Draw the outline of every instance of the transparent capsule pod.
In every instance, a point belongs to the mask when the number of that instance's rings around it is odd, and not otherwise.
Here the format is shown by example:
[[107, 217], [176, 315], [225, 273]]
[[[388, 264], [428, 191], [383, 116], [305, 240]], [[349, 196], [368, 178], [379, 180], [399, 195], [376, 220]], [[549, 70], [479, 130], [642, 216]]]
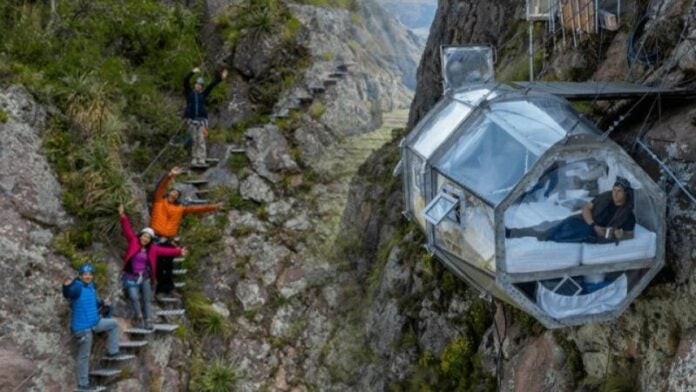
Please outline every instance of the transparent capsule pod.
[[[478, 82], [447, 86], [443, 98], [410, 133], [402, 145], [401, 173], [403, 177], [406, 215], [415, 220], [427, 235], [428, 247], [443, 264], [479, 290], [508, 302], [532, 315], [549, 328], [554, 328], [616, 318], [647, 285], [664, 264], [665, 220], [665, 197], [660, 188], [625, 151], [578, 114], [567, 101], [554, 95], [490, 83], [478, 83], [479, 79], [471, 78]], [[443, 72], [447, 72], [447, 59], [443, 48]]]

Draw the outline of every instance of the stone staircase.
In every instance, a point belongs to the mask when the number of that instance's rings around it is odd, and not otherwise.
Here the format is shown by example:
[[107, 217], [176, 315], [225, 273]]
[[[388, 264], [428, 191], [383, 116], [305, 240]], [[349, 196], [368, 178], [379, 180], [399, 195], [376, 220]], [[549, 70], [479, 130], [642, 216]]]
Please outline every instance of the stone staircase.
[[289, 95], [279, 101], [276, 112], [272, 115], [272, 119], [283, 119], [288, 118], [292, 115], [293, 111], [300, 111], [310, 106], [316, 99], [320, 98], [326, 93], [328, 88], [336, 85], [350, 74], [348, 69], [351, 64], [339, 64], [334, 67], [334, 70], [319, 77], [318, 79], [308, 83], [306, 87], [293, 89]]

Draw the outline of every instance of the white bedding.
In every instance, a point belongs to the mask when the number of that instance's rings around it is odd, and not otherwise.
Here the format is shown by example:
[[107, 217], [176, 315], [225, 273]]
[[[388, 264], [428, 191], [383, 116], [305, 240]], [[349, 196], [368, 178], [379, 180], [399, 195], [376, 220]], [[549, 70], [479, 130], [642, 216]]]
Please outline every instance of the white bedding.
[[595, 314], [613, 310], [623, 301], [627, 294], [627, 287], [628, 283], [626, 275], [623, 274], [609, 285], [603, 288], [588, 294], [575, 296], [569, 296], [557, 294], [545, 288], [542, 284], [538, 284], [537, 289], [537, 305], [549, 315], [557, 319], [562, 319], [570, 316]]
[[582, 264], [589, 265], [593, 265], [643, 259], [653, 258], [656, 253], [656, 234], [639, 225], [636, 225], [633, 239], [622, 241], [617, 245], [613, 244], [582, 244]]
[[505, 255], [507, 272], [515, 273], [545, 271], [579, 266], [582, 258], [582, 245], [571, 243], [559, 243], [548, 241], [539, 241], [533, 237], [524, 237], [520, 238], [512, 238], [506, 239], [506, 250]]
[[563, 206], [547, 200], [543, 202], [538, 202], [524, 203], [511, 206], [505, 213], [505, 226], [508, 228], [523, 228], [532, 227], [547, 221], [559, 221], [573, 214], [573, 212], [569, 209]]

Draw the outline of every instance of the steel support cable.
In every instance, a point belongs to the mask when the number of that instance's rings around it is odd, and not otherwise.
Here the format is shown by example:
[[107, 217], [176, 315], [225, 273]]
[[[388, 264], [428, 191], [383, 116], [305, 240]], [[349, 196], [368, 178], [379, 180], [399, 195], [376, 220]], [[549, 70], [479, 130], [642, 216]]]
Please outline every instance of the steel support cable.
[[696, 198], [687, 187], [658, 156], [641, 140], [638, 140], [636, 144], [642, 148], [649, 156], [652, 159], [657, 163], [664, 172], [670, 176], [675, 183], [687, 196], [693, 204], [696, 204]]
[[[691, 6], [680, 35], [680, 39], [675, 46], [676, 48], [682, 43], [685, 38], [684, 34], [688, 27], [694, 7], [696, 0], [692, 0]], [[602, 136], [605, 141], [613, 131], [627, 116], [622, 114]], [[631, 113], [637, 106], [647, 95], [647, 92], [628, 110], [627, 115]], [[660, 83], [658, 87], [663, 88], [667, 80], [663, 78]], [[681, 59], [687, 52], [684, 52], [674, 61], [678, 63]], [[658, 94], [658, 99], [662, 98]]]

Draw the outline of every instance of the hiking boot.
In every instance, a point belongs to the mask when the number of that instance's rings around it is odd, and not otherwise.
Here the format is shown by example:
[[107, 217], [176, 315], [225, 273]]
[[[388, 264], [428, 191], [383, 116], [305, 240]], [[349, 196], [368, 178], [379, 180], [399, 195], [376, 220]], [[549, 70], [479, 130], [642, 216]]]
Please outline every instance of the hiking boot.
[[97, 389], [97, 387], [90, 384], [85, 384], [87, 385], [79, 385], [77, 386], [77, 390], [80, 392], [85, 392], [96, 391]]
[[122, 352], [118, 351], [114, 353], [108, 353], [107, 352], [106, 357], [111, 358], [115, 358], [124, 355]]

